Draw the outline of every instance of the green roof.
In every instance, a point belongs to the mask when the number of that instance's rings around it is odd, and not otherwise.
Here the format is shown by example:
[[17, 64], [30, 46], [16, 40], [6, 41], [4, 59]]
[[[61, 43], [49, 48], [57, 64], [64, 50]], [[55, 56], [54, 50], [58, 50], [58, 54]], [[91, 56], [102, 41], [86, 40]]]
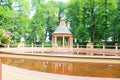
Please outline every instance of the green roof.
[[58, 26], [54, 32], [53, 34], [71, 34], [70, 29], [69, 31], [68, 27], [64, 26]]

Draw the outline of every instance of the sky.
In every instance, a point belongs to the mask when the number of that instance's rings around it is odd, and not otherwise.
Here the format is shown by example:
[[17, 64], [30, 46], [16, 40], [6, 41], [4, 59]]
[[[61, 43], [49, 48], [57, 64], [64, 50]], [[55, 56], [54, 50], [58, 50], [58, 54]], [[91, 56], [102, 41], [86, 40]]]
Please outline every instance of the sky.
[[55, 0], [57, 1], [68, 2], [70, 0]]
[[[35, 10], [34, 10], [29, 13], [32, 14], [28, 17], [33, 18], [31, 17], [35, 14]], [[68, 2], [70, 0], [55, 0], [57, 1]], [[45, 0], [46, 2], [50, 0]]]
[[[55, 0], [57, 1], [68, 2], [70, 0]], [[48, 1], [50, 0], [45, 0]]]

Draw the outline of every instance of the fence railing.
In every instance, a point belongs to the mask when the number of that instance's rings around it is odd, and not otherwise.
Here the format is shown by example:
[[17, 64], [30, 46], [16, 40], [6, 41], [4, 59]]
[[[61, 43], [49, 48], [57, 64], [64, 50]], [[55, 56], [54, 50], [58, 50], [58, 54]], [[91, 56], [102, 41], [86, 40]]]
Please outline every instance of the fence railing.
[[[38, 44], [32, 44], [30, 45], [10, 45], [12, 46], [7, 45], [6, 47], [8, 47], [9, 49], [9, 47], [13, 48], [18, 47], [52, 47], [52, 45]], [[94, 45], [94, 48], [99, 48], [112, 49], [117, 49], [115, 48], [120, 49], [120, 46], [118, 45]], [[87, 45], [82, 45], [78, 44], [80, 45], [77, 44], [72, 46], [74, 47], [72, 48], [87, 48]]]

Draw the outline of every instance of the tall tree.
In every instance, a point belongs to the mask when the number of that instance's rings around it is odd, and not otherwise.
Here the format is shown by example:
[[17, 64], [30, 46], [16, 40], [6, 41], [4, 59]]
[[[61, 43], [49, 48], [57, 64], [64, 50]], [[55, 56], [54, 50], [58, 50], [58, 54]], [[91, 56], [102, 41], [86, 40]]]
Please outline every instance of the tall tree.
[[120, 22], [119, 24], [120, 18], [120, 7], [119, 3], [120, 5], [120, 0], [116, 0], [116, 11], [114, 11], [114, 15], [113, 26], [113, 33], [114, 31], [113, 35], [113, 39], [115, 43], [118, 42], [116, 43], [120, 43]]
[[59, 5], [57, 6], [59, 9], [58, 15], [59, 21], [60, 22], [61, 17], [65, 15], [65, 10], [66, 6], [64, 2], [60, 1], [57, 3]]
[[90, 10], [91, 14], [91, 42], [93, 42], [94, 44], [95, 38], [95, 30], [96, 26], [95, 21], [95, 10], [94, 12], [95, 6], [95, 0], [91, 0], [90, 4], [91, 2], [90, 7], [91, 5], [91, 12]]
[[80, 15], [80, 4], [79, 6], [80, 2], [79, 0], [73, 1], [75, 0], [72, 0], [68, 3], [67, 8], [67, 15], [66, 13], [67, 17], [67, 21], [70, 22], [71, 30], [71, 31], [73, 34], [74, 38], [77, 38], [76, 32], [77, 26], [78, 28], [80, 21], [80, 17], [79, 19]]
[[[46, 5], [46, 34], [45, 38], [48, 38], [46, 37], [49, 36], [49, 40], [52, 40], [52, 33], [53, 33], [55, 29], [58, 24], [58, 20], [59, 16], [58, 13], [59, 15], [59, 10], [57, 2], [50, 0], [52, 1], [48, 1], [48, 3]], [[47, 35], [47, 34], [48, 34], [48, 35]]]
[[31, 29], [30, 36], [30, 41], [36, 43], [37, 42], [42, 43], [44, 40], [45, 33], [44, 35], [45, 31], [45, 7], [44, 3], [45, 5], [44, 0], [39, 0], [35, 1], [33, 0], [32, 5], [34, 5], [36, 7], [36, 11], [35, 14], [32, 19], [30, 25], [30, 31]]
[[88, 12], [86, 10], [88, 5], [84, 5], [84, 2], [81, 0], [71, 0], [68, 4], [66, 10], [67, 8], [66, 12], [67, 10], [66, 16], [67, 14], [67, 21], [70, 22], [71, 32], [72, 32], [75, 39], [77, 39], [78, 42], [87, 42], [85, 41], [89, 40], [89, 35], [88, 37], [89, 34], [86, 26], [87, 22], [86, 23], [87, 14], [84, 14], [84, 12]]

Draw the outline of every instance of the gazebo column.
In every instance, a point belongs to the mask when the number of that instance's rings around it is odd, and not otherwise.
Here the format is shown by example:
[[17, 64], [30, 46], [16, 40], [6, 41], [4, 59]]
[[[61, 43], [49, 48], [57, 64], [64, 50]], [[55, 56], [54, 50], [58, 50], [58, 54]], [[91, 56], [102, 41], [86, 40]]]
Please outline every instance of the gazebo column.
[[64, 41], [65, 37], [63, 35], [63, 40], [62, 40], [63, 42], [62, 45], [64, 49]]
[[52, 39], [52, 47], [55, 48], [55, 43], [56, 45], [55, 40], [55, 36], [53, 36]]
[[68, 47], [70, 47], [70, 37], [68, 37]]
[[55, 35], [55, 49], [57, 46], [57, 37]]
[[54, 47], [54, 37], [52, 35], [52, 47]]
[[64, 46], [63, 45], [63, 38], [61, 36], [60, 42], [61, 40], [61, 44], [60, 47]]
[[72, 37], [70, 35], [70, 48], [72, 48]]

